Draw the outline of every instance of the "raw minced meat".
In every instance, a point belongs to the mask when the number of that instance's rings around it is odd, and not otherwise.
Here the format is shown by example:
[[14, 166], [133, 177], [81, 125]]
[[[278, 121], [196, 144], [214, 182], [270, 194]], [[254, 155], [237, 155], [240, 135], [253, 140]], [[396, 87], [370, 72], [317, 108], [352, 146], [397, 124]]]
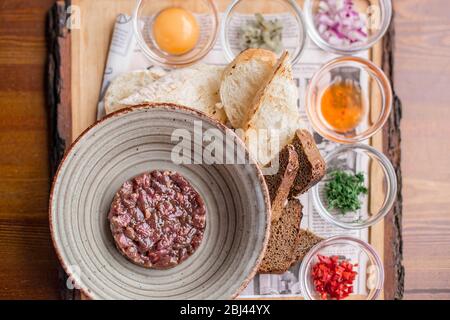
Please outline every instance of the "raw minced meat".
[[115, 243], [120, 252], [133, 262], [147, 268], [165, 269], [173, 267], [184, 261], [195, 252], [202, 240], [206, 224], [206, 207], [201, 197], [188, 181], [178, 173], [169, 171], [153, 171], [148, 173], [144, 173], [124, 183], [116, 194], [112, 203], [108, 218]]

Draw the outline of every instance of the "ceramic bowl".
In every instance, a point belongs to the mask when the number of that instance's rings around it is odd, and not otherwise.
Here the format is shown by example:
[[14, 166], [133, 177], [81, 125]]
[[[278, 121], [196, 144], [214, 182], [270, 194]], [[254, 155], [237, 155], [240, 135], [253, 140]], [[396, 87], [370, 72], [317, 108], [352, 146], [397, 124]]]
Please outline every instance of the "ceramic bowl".
[[[75, 285], [90, 299], [227, 299], [236, 297], [253, 277], [263, 256], [268, 239], [270, 212], [268, 194], [261, 171], [249, 156], [243, 144], [230, 130], [201, 113], [184, 107], [168, 104], [153, 104], [121, 110], [108, 116], [85, 131], [71, 147], [62, 162], [53, 183], [50, 200], [50, 221], [52, 238], [58, 256], [65, 270]], [[114, 195], [123, 182], [141, 173], [155, 169], [177, 171], [189, 181], [204, 199], [207, 209], [207, 225], [202, 243], [195, 253], [180, 265], [167, 270], [147, 269], [134, 264], [121, 255], [115, 246], [107, 219], [107, 215]], [[209, 134], [227, 136], [225, 152], [217, 151], [211, 156], [206, 142], [202, 141], [202, 133], [208, 130]], [[192, 160], [197, 160], [192, 164], [174, 164], [174, 147], [179, 146], [181, 135]], [[226, 164], [216, 163], [220, 157], [236, 157], [242, 164]]]

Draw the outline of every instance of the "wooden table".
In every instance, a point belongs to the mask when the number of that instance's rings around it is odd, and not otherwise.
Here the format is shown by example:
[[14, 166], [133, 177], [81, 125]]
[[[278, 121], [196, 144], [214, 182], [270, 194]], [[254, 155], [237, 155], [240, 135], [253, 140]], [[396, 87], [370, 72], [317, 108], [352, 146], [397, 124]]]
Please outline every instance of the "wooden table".
[[[45, 43], [44, 31], [45, 14], [54, 1], [0, 0], [0, 148], [2, 156], [0, 162], [0, 249], [3, 258], [0, 264], [0, 298], [42, 298], [53, 299], [58, 297], [57, 263], [50, 242], [47, 218], [47, 201], [49, 185], [47, 116], [44, 97]], [[406, 298], [450, 298], [450, 216], [446, 215], [450, 207], [450, 142], [446, 141], [450, 130], [445, 120], [449, 119], [450, 111], [447, 105], [450, 97], [450, 92], [447, 88], [450, 80], [450, 48], [445, 46], [446, 37], [450, 36], [450, 21], [447, 15], [450, 4], [444, 0], [435, 0], [431, 3], [424, 0], [395, 0], [397, 40], [395, 79], [397, 90], [403, 101], [404, 118], [402, 124], [403, 135], [404, 215], [404, 261], [406, 268]]]
[[449, 44], [450, 30], [450, 2], [446, 0], [395, 0], [397, 38], [395, 60], [395, 82], [398, 93], [403, 102], [402, 136], [402, 165], [404, 180], [404, 214], [403, 226], [404, 248], [404, 263], [406, 270], [406, 286], [405, 297], [411, 299], [450, 299], [450, 127], [448, 122], [450, 118], [450, 48]]
[[0, 0], [0, 7], [0, 197], [0, 294], [0, 298], [44, 298], [53, 299], [58, 298], [57, 263], [52, 249], [48, 226], [47, 205], [48, 207], [49, 180], [47, 114], [44, 91], [44, 78], [46, 53], [45, 32], [45, 16], [53, 1], [8, 1]]

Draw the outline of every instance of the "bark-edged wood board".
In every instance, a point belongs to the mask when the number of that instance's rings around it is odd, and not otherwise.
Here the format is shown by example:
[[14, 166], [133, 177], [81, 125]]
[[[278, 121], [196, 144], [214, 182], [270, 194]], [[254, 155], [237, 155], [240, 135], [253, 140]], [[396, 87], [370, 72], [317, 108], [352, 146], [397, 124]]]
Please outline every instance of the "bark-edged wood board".
[[[95, 121], [97, 103], [110, 39], [115, 19], [118, 13], [131, 11], [135, 1], [125, 0], [110, 1], [106, 0], [91, 1], [87, 0], [59, 0], [48, 14], [48, 95], [51, 142], [51, 158], [52, 172], [54, 173], [67, 147], [82, 131]], [[393, 112], [383, 131], [372, 139], [372, 145], [383, 151], [393, 163], [398, 176], [398, 194], [395, 206], [383, 222], [370, 229], [370, 241], [384, 259], [386, 273], [384, 295], [384, 299], [402, 299], [403, 293], [404, 269], [402, 265], [401, 215], [402, 211], [400, 158], [401, 156], [400, 141], [401, 102], [396, 97]], [[383, 68], [393, 82], [393, 60], [394, 30], [394, 23], [382, 42], [371, 51], [372, 60]], [[64, 299], [80, 299], [79, 291], [67, 289], [65, 273], [61, 270], [61, 292]], [[229, 1], [221, 1], [219, 8], [223, 11]], [[74, 28], [68, 28], [71, 22]], [[86, 12], [95, 13], [87, 15]]]

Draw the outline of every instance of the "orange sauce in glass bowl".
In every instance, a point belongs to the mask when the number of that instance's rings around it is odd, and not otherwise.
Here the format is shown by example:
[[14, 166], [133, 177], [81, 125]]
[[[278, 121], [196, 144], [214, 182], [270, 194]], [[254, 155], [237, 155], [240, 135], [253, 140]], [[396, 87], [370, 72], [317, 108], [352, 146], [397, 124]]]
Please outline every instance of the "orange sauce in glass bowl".
[[337, 132], [345, 133], [354, 130], [362, 120], [364, 113], [364, 107], [361, 89], [358, 84], [356, 84], [352, 81], [345, 80], [333, 83], [323, 93], [321, 100], [321, 113], [326, 122]]
[[185, 9], [177, 7], [173, 7], [162, 10], [156, 17], [152, 27], [154, 40], [160, 49], [169, 54], [176, 55], [182, 55], [192, 50], [198, 43], [200, 36], [200, 27], [195, 17], [192, 13]]

